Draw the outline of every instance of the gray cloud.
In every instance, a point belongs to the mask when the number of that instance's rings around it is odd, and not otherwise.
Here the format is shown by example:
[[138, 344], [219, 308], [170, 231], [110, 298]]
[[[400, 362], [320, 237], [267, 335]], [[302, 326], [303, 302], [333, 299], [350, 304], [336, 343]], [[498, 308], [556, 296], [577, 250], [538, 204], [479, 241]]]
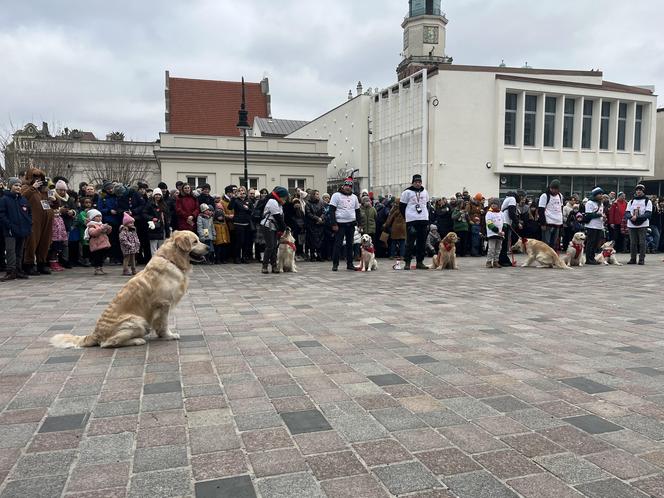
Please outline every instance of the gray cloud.
[[[123, 130], [131, 138], [154, 140], [163, 129], [164, 70], [169, 69], [173, 76], [214, 79], [259, 81], [265, 74], [270, 78], [274, 117], [309, 120], [343, 102], [347, 93], [361, 79], [365, 86], [384, 87], [395, 81], [395, 69], [400, 60], [402, 33], [400, 26], [407, 9], [407, 0], [339, 0], [335, 2], [249, 0], [245, 2], [226, 0], [196, 0], [182, 3], [171, 0], [62, 1], [30, 0], [0, 11], [0, 49], [5, 63], [0, 83], [0, 128], [6, 128], [10, 119], [16, 125], [44, 120], [57, 125], [91, 130], [100, 137], [112, 130]], [[447, 51], [458, 64], [498, 65], [503, 58], [508, 65], [578, 69], [602, 68], [606, 79], [628, 84], [654, 84], [664, 89], [664, 40], [660, 35], [657, 0], [617, 1], [561, 0], [557, 2], [525, 2], [521, 0], [467, 0], [443, 3], [448, 15]]]

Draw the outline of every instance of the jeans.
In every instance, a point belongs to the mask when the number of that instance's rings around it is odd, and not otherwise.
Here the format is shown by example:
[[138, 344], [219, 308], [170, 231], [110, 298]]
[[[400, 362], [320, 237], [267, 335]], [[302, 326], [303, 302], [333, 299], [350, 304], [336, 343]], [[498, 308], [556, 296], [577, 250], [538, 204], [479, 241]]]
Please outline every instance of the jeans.
[[6, 253], [6, 261], [7, 271], [22, 272], [22, 267], [23, 251], [26, 239], [25, 237], [4, 237], [4, 245]]
[[555, 250], [559, 249], [560, 243], [559, 239], [560, 237], [560, 226], [551, 226], [547, 225], [542, 227], [542, 241], [548, 245]]
[[481, 228], [479, 224], [471, 225], [471, 256], [480, 256], [482, 251], [481, 234]]
[[428, 233], [429, 222], [424, 220], [408, 222], [407, 225], [407, 241], [405, 257], [405, 262], [410, 262], [415, 251], [416, 254], [416, 259], [417, 263], [422, 263], [425, 257], [426, 241]]
[[273, 271], [276, 271], [277, 265], [277, 258], [278, 242], [276, 234], [277, 232], [263, 226], [258, 227], [262, 232], [265, 242], [265, 250], [262, 263], [263, 268], [267, 268], [269, 263], [271, 266]]
[[340, 254], [342, 250], [344, 238], [346, 241], [345, 248], [347, 268], [354, 267], [353, 258], [353, 248], [354, 236], [355, 222], [351, 222], [349, 223], [338, 223], [338, 230], [335, 234], [333, 253], [333, 268], [337, 268], [339, 264]]
[[390, 250], [389, 254], [391, 258], [394, 257], [399, 256], [403, 259], [405, 255], [406, 244], [404, 239], [392, 239], [390, 242]]
[[653, 241], [654, 249], [653, 253], [654, 252], [658, 251], [658, 247], [659, 249], [661, 235], [658, 227], [654, 226], [651, 226]]
[[647, 227], [641, 228], [629, 228], [630, 238], [630, 261], [636, 261], [637, 250], [639, 253], [639, 260], [644, 262], [646, 251], [646, 235]]

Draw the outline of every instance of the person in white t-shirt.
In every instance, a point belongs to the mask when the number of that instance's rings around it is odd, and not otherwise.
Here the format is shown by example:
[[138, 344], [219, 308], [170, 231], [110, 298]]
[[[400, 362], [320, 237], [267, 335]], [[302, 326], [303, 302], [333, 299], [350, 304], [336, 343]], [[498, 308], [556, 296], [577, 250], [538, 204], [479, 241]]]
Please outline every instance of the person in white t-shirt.
[[426, 241], [429, 225], [429, 213], [428, 209], [429, 195], [422, 183], [422, 176], [416, 173], [412, 178], [412, 185], [401, 194], [399, 208], [406, 221], [407, 231], [407, 240], [404, 270], [410, 270], [410, 263], [414, 252], [416, 251], [416, 269], [429, 269], [424, 263], [426, 245]]
[[635, 189], [634, 197], [627, 205], [624, 218], [627, 220], [627, 225], [630, 235], [630, 251], [631, 255], [628, 264], [636, 264], [637, 249], [639, 253], [638, 265], [644, 265], [646, 248], [646, 235], [647, 229], [650, 225], [649, 220], [653, 211], [653, 207], [652, 203], [645, 195], [645, 188], [643, 184], [638, 184]]
[[550, 184], [546, 192], [540, 196], [538, 205], [540, 224], [542, 228], [542, 240], [555, 250], [559, 248], [560, 244], [560, 235], [563, 224], [563, 197], [560, 191], [560, 181], [555, 178]]
[[604, 235], [604, 222], [606, 218], [604, 211], [604, 205], [602, 199], [604, 192], [600, 187], [596, 187], [591, 192], [590, 199], [586, 202], [584, 218], [586, 233], [585, 251], [586, 255], [586, 264], [591, 265], [600, 264], [595, 261], [595, 256], [600, 240]]
[[334, 232], [333, 263], [332, 271], [337, 271], [341, 252], [344, 245], [344, 238], [346, 242], [345, 250], [347, 270], [355, 271], [355, 267], [353, 261], [353, 248], [355, 227], [360, 217], [360, 203], [356, 195], [352, 192], [354, 181], [349, 176], [344, 182], [340, 190], [332, 195], [329, 205], [330, 209], [330, 216], [332, 220], [332, 231]]
[[277, 261], [278, 239], [286, 227], [283, 214], [283, 205], [287, 200], [289, 196], [288, 190], [284, 187], [276, 186], [268, 197], [268, 200], [263, 209], [262, 217], [259, 223], [261, 232], [265, 241], [265, 250], [262, 263], [262, 274], [268, 274], [268, 264], [271, 264], [272, 273], [279, 273], [277, 270]]

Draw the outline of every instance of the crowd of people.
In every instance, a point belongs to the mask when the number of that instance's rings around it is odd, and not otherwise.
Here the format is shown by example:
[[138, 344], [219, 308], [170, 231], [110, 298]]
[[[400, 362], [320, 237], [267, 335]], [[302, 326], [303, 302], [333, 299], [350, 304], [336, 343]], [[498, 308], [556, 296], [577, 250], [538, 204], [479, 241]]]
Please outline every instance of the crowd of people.
[[108, 179], [99, 185], [80, 183], [76, 191], [65, 178], [47, 178], [43, 171], [32, 166], [18, 177], [0, 181], [0, 270], [5, 271], [4, 281], [64, 271], [75, 266], [94, 267], [94, 275], [106, 275], [105, 265], [122, 265], [122, 275], [135, 275], [137, 265], [145, 265], [174, 230], [191, 230], [209, 247], [207, 264], [235, 264], [262, 263], [262, 273], [276, 272], [276, 258], [281, 235], [288, 228], [295, 241], [296, 258], [300, 261], [331, 261], [334, 272], [344, 258], [347, 270], [356, 270], [354, 263], [359, 257], [361, 235], [371, 235], [376, 257], [402, 260], [404, 269], [409, 270], [414, 257], [417, 269], [427, 269], [424, 259], [437, 253], [441, 238], [452, 231], [458, 236], [457, 256], [487, 257], [486, 267], [511, 266], [510, 247], [519, 237], [542, 240], [556, 250], [565, 250], [576, 231], [586, 232], [587, 264], [594, 264], [594, 255], [606, 240], [613, 240], [617, 252], [630, 252], [630, 264], [644, 264], [646, 253], [660, 252], [664, 245], [664, 200], [646, 196], [644, 185], [638, 185], [628, 201], [626, 193], [605, 192], [601, 187], [594, 188], [587, 199], [575, 194], [563, 198], [558, 180], [552, 181], [547, 190], [535, 199], [524, 192], [510, 192], [501, 200], [463, 191], [449, 197], [431, 198], [418, 174], [413, 176], [412, 185], [398, 196], [376, 196], [366, 190], [355, 194], [351, 177], [332, 195], [309, 189], [292, 192], [279, 186], [270, 191], [228, 185], [223, 194], [213, 195], [209, 184], [196, 188], [179, 181], [171, 191], [164, 182], [153, 188], [142, 181], [131, 187]]

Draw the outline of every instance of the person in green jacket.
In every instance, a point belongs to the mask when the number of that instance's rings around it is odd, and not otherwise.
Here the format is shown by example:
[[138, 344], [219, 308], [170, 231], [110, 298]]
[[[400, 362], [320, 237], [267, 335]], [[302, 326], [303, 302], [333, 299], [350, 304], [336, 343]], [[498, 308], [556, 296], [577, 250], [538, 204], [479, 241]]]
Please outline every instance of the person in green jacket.
[[361, 220], [361, 225], [363, 228], [363, 233], [368, 234], [375, 240], [376, 234], [376, 219], [377, 213], [376, 209], [372, 206], [370, 198], [367, 196], [363, 196], [361, 202], [360, 212]]
[[468, 207], [468, 201], [462, 201], [457, 203], [457, 207], [452, 211], [453, 229], [459, 238], [458, 247], [458, 256], [464, 256], [470, 253], [471, 240], [469, 228]]

